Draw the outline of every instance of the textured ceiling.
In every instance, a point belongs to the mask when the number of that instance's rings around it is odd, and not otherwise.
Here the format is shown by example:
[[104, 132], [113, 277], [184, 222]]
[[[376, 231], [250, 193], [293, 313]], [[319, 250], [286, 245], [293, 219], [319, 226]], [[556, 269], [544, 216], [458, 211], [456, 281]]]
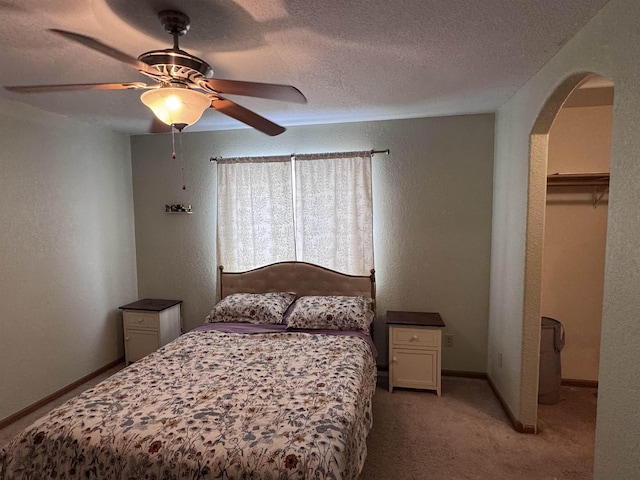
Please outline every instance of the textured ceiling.
[[[0, 85], [17, 85], [149, 81], [131, 67], [46, 31], [53, 27], [88, 35], [134, 57], [145, 51], [171, 47], [172, 39], [160, 25], [156, 12], [166, 9], [180, 10], [191, 17], [191, 29], [180, 41], [181, 48], [211, 63], [217, 78], [296, 85], [306, 96], [309, 103], [301, 105], [242, 97], [228, 97], [284, 126], [488, 112], [496, 110], [572, 37], [608, 0], [395, 0], [0, 0], [0, 38], [3, 48], [3, 67], [0, 71]], [[2, 89], [0, 95], [54, 112], [129, 133], [145, 133], [149, 129], [151, 114], [139, 101], [140, 91], [93, 91], [27, 94], [10, 93]], [[241, 128], [245, 126], [211, 109], [190, 131]]]

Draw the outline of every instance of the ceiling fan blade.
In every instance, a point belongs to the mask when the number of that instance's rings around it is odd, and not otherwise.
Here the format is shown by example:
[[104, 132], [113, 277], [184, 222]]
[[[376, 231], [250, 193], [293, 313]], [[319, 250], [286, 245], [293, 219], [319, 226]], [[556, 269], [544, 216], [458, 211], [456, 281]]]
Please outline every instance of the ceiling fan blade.
[[221, 97], [212, 99], [211, 107], [224, 114], [242, 122], [268, 135], [273, 136], [279, 135], [285, 131], [284, 127], [280, 126], [261, 116], [227, 99]]
[[303, 104], [307, 102], [306, 97], [295, 87], [288, 85], [261, 83], [231, 80], [213, 79], [202, 78], [198, 82], [199, 86], [203, 89], [217, 93], [255, 97], [285, 101]]
[[28, 86], [9, 86], [3, 87], [9, 91], [19, 93], [32, 93], [55, 92], [87, 90], [111, 90], [134, 89], [140, 89], [153, 88], [156, 86], [150, 86], [144, 83], [138, 82], [134, 82], [130, 83], [105, 83], [83, 84], [40, 85]]
[[153, 75], [158, 75], [158, 70], [146, 64], [127, 54], [109, 46], [91, 37], [76, 33], [58, 29], [49, 29], [49, 31], [54, 33], [104, 54], [124, 63], [129, 65], [138, 70]]

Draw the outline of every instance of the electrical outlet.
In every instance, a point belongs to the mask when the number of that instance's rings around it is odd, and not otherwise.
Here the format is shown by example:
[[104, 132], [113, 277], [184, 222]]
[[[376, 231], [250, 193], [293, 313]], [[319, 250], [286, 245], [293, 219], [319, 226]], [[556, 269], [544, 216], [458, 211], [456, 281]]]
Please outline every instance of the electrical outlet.
[[501, 369], [502, 367], [502, 359], [503, 357], [502, 352], [499, 352], [498, 355], [498, 365]]
[[453, 347], [453, 344], [454, 336], [450, 334], [444, 336], [444, 343], [445, 347]]

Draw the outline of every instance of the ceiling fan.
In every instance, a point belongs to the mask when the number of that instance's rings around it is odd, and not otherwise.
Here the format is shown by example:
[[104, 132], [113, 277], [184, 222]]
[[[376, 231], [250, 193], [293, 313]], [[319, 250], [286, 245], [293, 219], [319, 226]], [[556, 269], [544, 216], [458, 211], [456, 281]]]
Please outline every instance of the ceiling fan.
[[159, 12], [160, 21], [166, 31], [173, 36], [173, 48], [145, 52], [136, 59], [91, 37], [63, 30], [53, 29], [49, 31], [99, 52], [133, 67], [156, 82], [152, 85], [140, 82], [17, 86], [4, 87], [11, 92], [30, 93], [87, 90], [109, 90], [132, 89], [148, 90], [141, 95], [141, 101], [150, 108], [158, 119], [180, 131], [198, 121], [205, 109], [210, 107], [271, 136], [284, 132], [285, 128], [222, 96], [226, 94], [255, 97], [306, 104], [306, 98], [296, 87], [286, 85], [215, 79], [210, 64], [179, 48], [178, 38], [189, 31], [190, 19], [186, 14], [171, 9]]

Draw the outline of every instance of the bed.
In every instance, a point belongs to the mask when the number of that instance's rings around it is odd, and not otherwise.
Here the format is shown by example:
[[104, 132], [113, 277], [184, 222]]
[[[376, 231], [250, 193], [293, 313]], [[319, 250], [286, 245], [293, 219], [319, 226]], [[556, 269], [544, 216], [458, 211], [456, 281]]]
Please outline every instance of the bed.
[[[60, 406], [25, 429], [0, 452], [0, 480], [57, 478], [62, 479], [357, 479], [366, 458], [366, 437], [372, 425], [372, 398], [376, 383], [375, 348], [366, 329], [350, 329], [349, 321], [333, 329], [316, 319], [324, 315], [332, 321], [339, 316], [326, 305], [339, 299], [351, 307], [356, 298], [373, 310], [375, 299], [375, 281], [373, 269], [370, 276], [350, 276], [306, 263], [284, 262], [241, 273], [227, 273], [220, 267], [220, 302], [215, 305], [207, 322]], [[229, 313], [243, 308], [256, 297], [255, 305], [241, 323]], [[273, 310], [282, 311], [283, 323], [265, 322]], [[287, 292], [296, 292], [291, 303], [283, 311], [281, 303]], [[372, 320], [367, 310], [365, 323]], [[263, 301], [268, 303], [267, 310], [262, 310]], [[306, 309], [297, 308], [306, 301]]]

